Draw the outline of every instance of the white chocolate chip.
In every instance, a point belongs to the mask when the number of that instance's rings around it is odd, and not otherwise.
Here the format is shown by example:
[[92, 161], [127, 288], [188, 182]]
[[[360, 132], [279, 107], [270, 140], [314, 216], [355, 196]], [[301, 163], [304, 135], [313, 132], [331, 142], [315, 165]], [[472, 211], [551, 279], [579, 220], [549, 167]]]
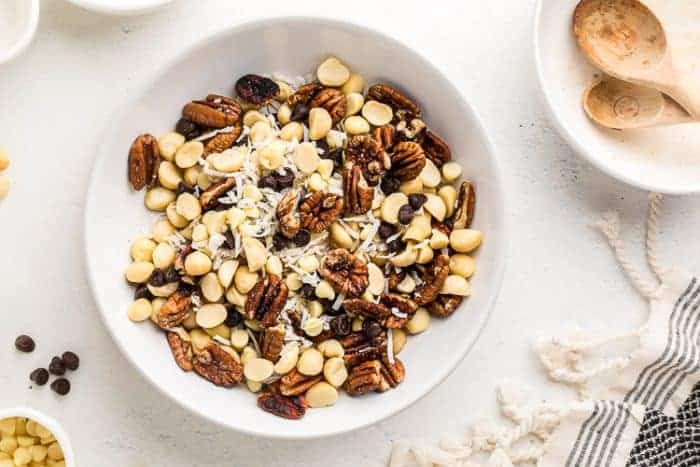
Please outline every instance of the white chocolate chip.
[[315, 141], [326, 137], [332, 127], [332, 119], [328, 111], [324, 108], [320, 107], [315, 107], [309, 113], [309, 138]]
[[320, 158], [313, 143], [302, 143], [297, 146], [292, 155], [292, 160], [301, 172], [308, 175], [314, 172], [317, 168], [320, 162]]
[[354, 115], [345, 119], [344, 127], [347, 133], [351, 135], [359, 135], [368, 133], [370, 130], [370, 126], [368, 121], [363, 117], [358, 115]]
[[450, 245], [457, 253], [468, 253], [479, 247], [482, 241], [483, 235], [481, 231], [469, 229], [454, 229], [450, 235]]
[[318, 382], [310, 388], [307, 391], [305, 395], [306, 400], [310, 407], [315, 408], [327, 407], [336, 404], [338, 397], [338, 392], [336, 388], [330, 384], [325, 382]]
[[152, 311], [152, 306], [150, 301], [144, 298], [140, 298], [133, 302], [129, 307], [128, 312], [128, 316], [131, 321], [137, 322], [141, 322], [146, 320], [150, 318]]
[[359, 93], [351, 93], [346, 95], [346, 116], [351, 116], [356, 114], [362, 110], [364, 105], [364, 96]]
[[308, 187], [311, 191], [315, 192], [324, 191], [327, 187], [327, 183], [323, 179], [319, 173], [312, 173], [308, 180]]
[[316, 73], [319, 81], [325, 86], [338, 87], [346, 83], [350, 77], [350, 71], [340, 60], [335, 57], [329, 57], [319, 65]]
[[393, 111], [391, 107], [377, 101], [367, 101], [362, 108], [362, 114], [369, 123], [375, 126], [382, 126], [390, 123], [393, 118]]
[[202, 143], [197, 141], [190, 141], [181, 146], [177, 151], [175, 155], [175, 164], [179, 167], [185, 169], [196, 165], [202, 156], [204, 151], [204, 147]]
[[446, 248], [449, 244], [449, 237], [443, 232], [437, 229], [432, 229], [432, 235], [430, 239], [430, 247], [436, 250], [441, 250], [439, 249]]
[[254, 144], [259, 144], [269, 140], [273, 137], [273, 132], [269, 123], [266, 119], [265, 121], [257, 121], [252, 127], [249, 133], [249, 137]]
[[261, 358], [255, 358], [248, 360], [244, 367], [244, 374], [247, 379], [258, 383], [262, 382], [271, 376], [272, 376], [274, 369], [273, 363], [268, 360]]
[[270, 255], [267, 259], [265, 266], [266, 272], [277, 275], [277, 276], [281, 276], [283, 272], [283, 265], [281, 259], [274, 255]]
[[317, 258], [313, 255], [309, 255], [301, 258], [298, 262], [298, 266], [304, 271], [310, 273], [315, 272], [319, 268], [320, 264]]
[[419, 176], [424, 186], [430, 188], [435, 188], [440, 184], [441, 180], [441, 175], [439, 169], [435, 165], [430, 159], [426, 159], [426, 164]]
[[244, 330], [239, 328], [237, 329], [232, 329], [230, 338], [231, 344], [236, 350], [240, 351], [244, 349], [248, 345], [250, 337], [248, 333]]
[[324, 327], [324, 323], [321, 319], [317, 318], [308, 318], [305, 322], [303, 328], [304, 332], [310, 337], [315, 337], [321, 334]]
[[324, 310], [323, 306], [319, 301], [315, 300], [308, 303], [307, 307], [309, 314], [312, 318], [317, 318], [321, 316], [324, 312]]
[[329, 159], [322, 159], [319, 164], [317, 170], [319, 174], [323, 180], [327, 181], [331, 178], [334, 168], [334, 164], [333, 160]]

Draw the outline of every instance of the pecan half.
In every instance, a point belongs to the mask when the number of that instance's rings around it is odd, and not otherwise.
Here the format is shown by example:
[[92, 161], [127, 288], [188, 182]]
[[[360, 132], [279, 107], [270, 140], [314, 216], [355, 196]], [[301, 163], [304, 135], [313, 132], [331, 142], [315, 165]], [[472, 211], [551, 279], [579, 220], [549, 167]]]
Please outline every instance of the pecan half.
[[145, 134], [137, 137], [131, 145], [128, 158], [128, 172], [129, 180], [134, 190], [140, 190], [146, 186], [153, 187], [157, 181], [158, 175], [158, 169], [161, 161], [159, 147], [156, 138], [149, 134]]
[[412, 100], [396, 89], [386, 84], [379, 84], [370, 87], [368, 91], [368, 98], [376, 100], [392, 107], [394, 111], [395, 115], [398, 120], [409, 120], [415, 117], [420, 117], [421, 111], [419, 107]]
[[288, 287], [277, 275], [269, 274], [265, 278], [258, 281], [248, 295], [246, 301], [244, 309], [246, 314], [249, 319], [261, 321], [262, 325], [267, 328], [272, 327], [276, 325], [278, 316], [284, 307], [288, 294]]
[[210, 210], [219, 205], [218, 199], [226, 195], [226, 193], [235, 187], [237, 181], [233, 178], [226, 178], [213, 184], [202, 193], [199, 199], [204, 211]]
[[289, 105], [293, 106], [297, 104], [301, 104], [305, 105], [309, 103], [316, 94], [323, 89], [324, 89], [322, 85], [318, 83], [308, 83], [301, 86], [289, 97], [287, 101]]
[[158, 326], [164, 329], [172, 328], [181, 324], [189, 315], [191, 311], [191, 295], [184, 291], [178, 290], [170, 296], [162, 306], [155, 317], [155, 321]]
[[453, 216], [453, 227], [456, 229], [464, 229], [470, 227], [474, 216], [475, 206], [476, 200], [474, 187], [470, 182], [466, 181], [461, 184], [458, 200], [457, 207]]
[[446, 279], [449, 274], [449, 256], [445, 255], [439, 255], [434, 259], [426, 270], [423, 277], [424, 283], [418, 288], [414, 294], [416, 302], [420, 307], [434, 301], [438, 296], [439, 292], [442, 288]]
[[238, 362], [229, 354], [221, 348], [218, 344], [210, 343], [206, 348], [195, 354], [193, 365], [194, 370], [201, 376], [218, 386], [229, 388], [243, 381], [243, 370], [242, 365]]
[[428, 304], [427, 307], [430, 313], [436, 316], [444, 318], [451, 316], [457, 309], [463, 300], [464, 297], [452, 295], [439, 295], [436, 300]]
[[305, 415], [308, 405], [304, 396], [293, 396], [289, 397], [268, 392], [264, 392], [259, 395], [257, 401], [259, 407], [263, 410], [277, 416], [288, 419], [300, 419]]
[[[380, 303], [388, 309], [391, 314], [383, 324], [388, 328], [397, 329], [403, 328], [408, 321], [415, 313], [418, 307], [417, 303], [410, 299], [401, 295], [389, 293], [390, 294], [383, 294], [380, 299]], [[396, 312], [407, 316], [405, 317], [396, 316], [395, 311]]]
[[187, 372], [193, 370], [192, 351], [191, 344], [185, 341], [175, 332], [166, 332], [166, 338], [176, 363], [183, 371]]
[[264, 358], [273, 362], [276, 362], [281, 353], [282, 349], [284, 345], [285, 329], [283, 326], [277, 326], [263, 330], [260, 342], [260, 347], [261, 353]]
[[325, 88], [314, 95], [314, 96], [309, 103], [310, 108], [321, 107], [328, 111], [332, 119], [333, 125], [337, 124], [341, 120], [345, 117], [347, 108], [347, 101], [345, 95], [340, 90], [332, 88]]
[[358, 258], [345, 249], [336, 249], [327, 253], [322, 262], [318, 272], [325, 279], [339, 292], [347, 296], [360, 296], [366, 289], [369, 283], [368, 269], [367, 265]]
[[426, 165], [426, 157], [423, 149], [418, 143], [407, 141], [396, 144], [391, 157], [391, 171], [392, 175], [402, 181], [412, 180], [418, 176]]
[[389, 124], [379, 127], [375, 128], [372, 132], [372, 136], [379, 142], [382, 148], [386, 151], [390, 151], [393, 147], [396, 141], [396, 130], [394, 126]]
[[183, 117], [199, 125], [211, 128], [224, 128], [230, 126], [234, 126], [239, 123], [241, 116], [242, 110], [239, 103], [233, 99], [227, 97], [212, 94], [207, 96], [206, 100], [199, 100], [191, 102], [185, 105], [182, 112]]
[[434, 132], [428, 129], [422, 137], [421, 144], [428, 158], [439, 168], [445, 163], [451, 160], [451, 151], [448, 145]]
[[294, 369], [282, 377], [280, 381], [280, 391], [283, 396], [295, 396], [303, 394], [312, 386], [320, 381], [323, 377], [322, 375], [312, 376], [308, 376], [304, 375], [297, 370]]
[[380, 392], [383, 392], [391, 388], [395, 388], [405, 380], [405, 367], [401, 360], [395, 357], [394, 359], [394, 363], [389, 362], [388, 357], [383, 357], [381, 363], [382, 384], [380, 388]]
[[343, 359], [347, 367], [353, 367], [368, 361], [378, 359], [385, 353], [386, 347], [386, 339], [384, 333], [370, 341], [362, 332], [356, 332], [341, 339], [340, 342], [344, 349]]
[[345, 386], [347, 393], [351, 396], [359, 396], [381, 390], [383, 380], [381, 363], [377, 360], [372, 360], [363, 363], [353, 368], [349, 374]]
[[351, 214], [360, 215], [364, 214], [370, 210], [374, 197], [374, 189], [368, 186], [367, 182], [362, 173], [361, 167], [353, 162], [347, 162], [343, 169], [343, 186], [346, 210]]
[[259, 75], [251, 74], [247, 74], [238, 79], [235, 85], [235, 90], [238, 96], [245, 102], [250, 104], [259, 105], [265, 104], [275, 96], [280, 90], [279, 85], [271, 79]]
[[232, 131], [223, 133], [219, 133], [205, 143], [203, 157], [205, 158], [210, 155], [216, 153], [220, 153], [234, 146], [235, 143], [242, 132], [242, 128], [241, 124], [237, 122], [233, 127]]
[[301, 226], [311, 232], [318, 233], [325, 231], [340, 215], [343, 209], [343, 198], [335, 194], [326, 192], [316, 192], [302, 201], [299, 207]]
[[360, 135], [351, 137], [348, 142], [345, 151], [346, 161], [351, 161], [357, 163], [361, 168], [364, 176], [370, 186], [376, 186], [379, 182], [381, 178], [391, 167], [391, 160], [380, 144], [374, 137], [366, 135], [361, 137]]
[[382, 303], [376, 303], [364, 300], [365, 299], [347, 299], [343, 301], [343, 306], [346, 311], [354, 315], [362, 316], [366, 318], [372, 318], [379, 321], [383, 321], [391, 316], [391, 310]]
[[276, 209], [276, 216], [279, 222], [279, 231], [286, 237], [291, 239], [301, 229], [301, 223], [299, 215], [297, 212], [297, 206], [299, 199], [299, 192], [295, 190], [290, 190], [281, 197]]

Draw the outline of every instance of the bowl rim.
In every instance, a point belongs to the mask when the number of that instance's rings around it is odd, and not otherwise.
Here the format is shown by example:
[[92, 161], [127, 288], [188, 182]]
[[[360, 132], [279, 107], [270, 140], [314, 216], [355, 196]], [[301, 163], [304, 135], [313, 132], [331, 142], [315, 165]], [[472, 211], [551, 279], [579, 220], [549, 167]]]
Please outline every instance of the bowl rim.
[[[233, 32], [291, 22], [311, 22], [348, 28], [355, 28], [360, 32], [376, 35], [384, 40], [411, 51], [422, 64], [444, 78], [463, 106], [470, 111], [477, 130], [482, 136], [494, 168], [493, 178], [489, 182], [494, 186], [495, 200], [494, 208], [500, 215], [501, 228], [499, 233], [501, 237], [501, 248], [494, 253], [493, 291], [484, 308], [484, 315], [479, 323], [472, 341], [456, 352], [440, 374], [422, 394], [402, 400], [394, 410], [378, 416], [371, 415], [361, 423], [323, 432], [284, 434], [265, 432], [247, 427], [234, 426], [213, 418], [202, 412], [193, 404], [175, 397], [158, 384], [155, 377], [144, 372], [123, 345], [108, 322], [100, 299], [97, 294], [93, 271], [88, 258], [87, 241], [88, 229], [87, 208], [83, 212], [83, 227], [82, 231], [83, 259], [91, 292], [97, 306], [100, 318], [122, 354], [152, 386], [187, 411], [224, 428], [261, 438], [287, 440], [303, 440], [327, 438], [355, 431], [378, 423], [401, 412], [426, 396], [448, 377], [464, 359], [479, 339], [491, 316], [501, 291], [509, 248], [507, 206], [501, 165], [492, 141], [480, 116], [450, 79], [422, 54], [403, 42], [373, 28], [353, 21], [341, 20], [321, 16], [299, 15], [255, 19], [227, 26], [193, 42], [169, 60], [132, 92], [132, 96], [110, 121], [124, 117], [128, 111], [170, 68], [195, 51]], [[93, 161], [84, 201], [86, 207], [96, 181], [95, 173], [101, 157], [99, 151]], [[104, 133], [109, 131], [110, 123], [107, 123]]]
[[140, 6], [121, 6], [117, 4], [111, 5], [106, 5], [99, 1], [91, 0], [66, 0], [70, 3], [81, 8], [105, 14], [114, 15], [136, 15], [152, 11], [165, 5], [173, 2], [175, 0], [145, 0], [147, 4]]
[[36, 34], [40, 13], [40, 5], [39, 0], [32, 0], [30, 6], [29, 19], [25, 27], [12, 46], [4, 52], [0, 52], [0, 65], [11, 61], [17, 57], [28, 48]]
[[582, 157], [599, 170], [609, 176], [637, 188], [653, 192], [658, 192], [671, 195], [688, 195], [700, 192], [700, 183], [678, 186], [666, 183], [647, 183], [605, 164], [604, 159], [595, 157], [569, 127], [565, 119], [558, 110], [550, 94], [545, 88], [544, 66], [542, 60], [542, 53], [540, 37], [544, 4], [546, 0], [537, 0], [534, 11], [533, 32], [533, 49], [537, 81], [537, 88], [549, 118], [559, 133], [578, 155]]
[[67, 467], [76, 467], [76, 462], [74, 453], [67, 432], [55, 419], [44, 413], [36, 409], [22, 406], [0, 409], [0, 420], [12, 417], [26, 417], [38, 422], [50, 430], [56, 439], [64, 454], [64, 459]]

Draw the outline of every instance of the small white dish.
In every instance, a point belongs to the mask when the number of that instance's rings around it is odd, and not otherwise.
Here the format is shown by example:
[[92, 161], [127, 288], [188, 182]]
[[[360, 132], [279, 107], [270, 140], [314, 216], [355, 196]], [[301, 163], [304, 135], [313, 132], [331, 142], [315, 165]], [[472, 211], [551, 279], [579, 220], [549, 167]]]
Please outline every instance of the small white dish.
[[63, 452], [66, 467], [77, 467], [74, 453], [67, 434], [60, 424], [54, 419], [45, 414], [33, 409], [25, 407], [16, 407], [14, 408], [0, 409], [0, 420], [13, 417], [26, 417], [39, 423], [52, 432]]
[[[123, 112], [112, 119], [101, 142], [87, 192], [84, 219], [85, 254], [89, 280], [103, 320], [124, 355], [160, 390], [189, 410], [222, 425], [257, 436], [293, 439], [304, 439], [335, 435], [376, 423], [414, 403], [450, 374], [475, 342], [494, 305], [501, 286], [506, 254], [506, 225], [502, 176], [492, 145], [478, 115], [449, 80], [423, 57], [394, 39], [364, 27], [328, 19], [297, 17], [263, 20], [234, 27], [217, 34], [188, 49], [164, 68], [149, 85], [134, 94], [134, 101], [127, 103]], [[125, 314], [134, 294], [123, 278], [130, 242], [142, 232], [149, 232], [156, 216], [143, 207], [143, 192], [135, 193], [129, 188], [126, 176], [127, 153], [134, 137], [147, 131], [157, 135], [171, 131], [185, 103], [211, 93], [231, 95], [236, 78], [248, 73], [280, 73], [292, 77], [311, 72], [329, 54], [337, 55], [372, 83], [388, 81], [407, 91], [423, 108], [428, 124], [450, 144], [454, 158], [463, 164], [465, 173], [476, 185], [477, 203], [474, 227], [484, 231], [485, 242], [475, 256], [477, 272], [472, 280], [472, 296], [447, 320], [434, 319], [429, 331], [413, 338], [401, 355], [407, 369], [406, 381], [396, 389], [380, 395], [353, 398], [343, 395], [333, 408], [310, 410], [302, 420], [288, 421], [259, 410], [254, 396], [244, 388], [220, 389], [193, 374], [178, 370], [162, 332], [150, 323], [132, 324]]]
[[537, 0], [534, 29], [534, 51], [539, 84], [545, 104], [558, 131], [578, 153], [603, 172], [626, 183], [647, 190], [670, 194], [700, 193], [700, 128], [697, 123], [668, 127], [620, 131], [605, 129], [594, 124], [585, 114], [582, 103], [584, 90], [602, 73], [590, 65], [578, 48], [572, 30], [573, 12], [580, 0]]
[[0, 64], [8, 62], [19, 55], [28, 47], [35, 35], [37, 28], [39, 17], [40, 7], [39, 0], [2, 0], [0, 3]]
[[106, 14], [122, 16], [135, 15], [146, 13], [161, 7], [172, 2], [174, 0], [66, 0], [82, 8]]

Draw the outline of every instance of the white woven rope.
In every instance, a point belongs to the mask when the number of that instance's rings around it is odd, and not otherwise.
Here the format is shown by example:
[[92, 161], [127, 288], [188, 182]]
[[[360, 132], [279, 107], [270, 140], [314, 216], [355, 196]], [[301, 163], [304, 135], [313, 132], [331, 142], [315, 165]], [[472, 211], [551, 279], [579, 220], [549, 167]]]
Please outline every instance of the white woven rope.
[[660, 234], [660, 220], [663, 196], [657, 193], [651, 193], [649, 196], [649, 209], [647, 219], [647, 227], [646, 250], [648, 264], [662, 285], [665, 281], [666, 269], [662, 266], [658, 256], [658, 241]]

